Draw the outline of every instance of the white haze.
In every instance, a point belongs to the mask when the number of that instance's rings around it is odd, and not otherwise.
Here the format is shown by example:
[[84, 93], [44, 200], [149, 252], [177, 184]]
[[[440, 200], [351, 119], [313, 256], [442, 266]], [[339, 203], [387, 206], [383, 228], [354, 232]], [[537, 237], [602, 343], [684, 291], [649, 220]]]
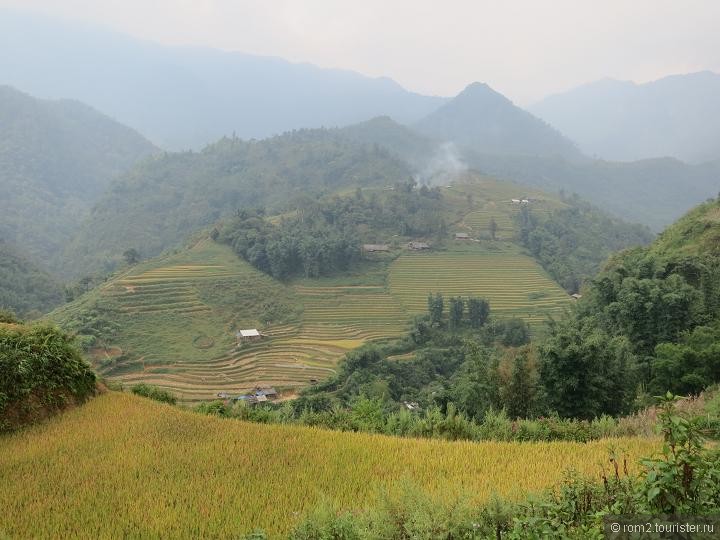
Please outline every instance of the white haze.
[[354, 70], [367, 75], [391, 77], [410, 90], [431, 95], [454, 96], [471, 81], [483, 81], [521, 105], [531, 103], [549, 94], [606, 77], [644, 82], [672, 74], [705, 70], [720, 71], [720, 3], [716, 0], [505, 0], [391, 0], [105, 0], [0, 0], [1, 6], [104, 25], [127, 34], [165, 44], [203, 46], [285, 58], [292, 61]]
[[468, 170], [468, 166], [461, 156], [455, 144], [451, 142], [446, 142], [437, 146], [434, 153], [427, 162], [417, 167], [421, 170], [415, 174], [415, 179], [418, 183], [431, 186], [438, 185], [447, 185], [455, 178]]

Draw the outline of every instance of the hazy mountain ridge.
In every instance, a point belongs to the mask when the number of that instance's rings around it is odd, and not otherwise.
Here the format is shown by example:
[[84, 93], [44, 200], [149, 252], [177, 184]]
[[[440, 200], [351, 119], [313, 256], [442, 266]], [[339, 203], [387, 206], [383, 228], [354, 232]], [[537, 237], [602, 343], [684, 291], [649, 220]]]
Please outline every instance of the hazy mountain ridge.
[[566, 159], [558, 155], [550, 156], [489, 153], [469, 145], [462, 146], [455, 141], [445, 146], [387, 118], [380, 118], [340, 130], [348, 136], [370, 144], [385, 146], [412, 165], [416, 174], [423, 178], [442, 170], [451, 171], [461, 168], [474, 168], [490, 175], [540, 188], [549, 192], [576, 193], [603, 209], [630, 222], [644, 223], [657, 232], [683, 215], [688, 209], [717, 193], [720, 177], [720, 160], [697, 165], [688, 164], [672, 158], [662, 158], [632, 162], [617, 162], [588, 159]]
[[583, 157], [572, 142], [551, 126], [524, 110], [516, 106], [508, 99], [485, 84], [476, 82], [470, 85], [454, 98], [415, 124], [414, 128], [422, 134], [441, 141], [451, 141], [462, 147], [470, 148], [479, 152], [503, 155], [522, 155], [561, 156], [570, 159], [579, 159]]
[[351, 71], [321, 68], [307, 64], [295, 64], [282, 59], [200, 48], [167, 47], [80, 25], [6, 12], [0, 20], [0, 49], [13, 50], [16, 54], [0, 56], [0, 81], [9, 83], [36, 94], [51, 97], [73, 97], [101, 110], [140, 131], [156, 143], [171, 149], [201, 148], [223, 136], [235, 133], [242, 138], [262, 138], [299, 128], [346, 125], [381, 115], [390, 115], [405, 123], [415, 121], [444, 103], [444, 98], [424, 96], [410, 92], [388, 78], [370, 78]]
[[576, 141], [585, 153], [610, 159], [627, 161], [668, 156], [695, 163], [717, 159], [720, 154], [720, 74], [705, 71], [696, 73], [669, 76], [655, 81], [643, 84], [607, 79], [584, 85], [566, 92], [547, 97], [529, 108], [531, 112], [549, 122]]
[[39, 100], [7, 86], [0, 86], [0, 167], [0, 186], [4, 193], [0, 201], [0, 236], [14, 243], [50, 269], [53, 259], [71, 235], [85, 212], [116, 176], [128, 170], [138, 161], [156, 152], [156, 148], [137, 133], [79, 102]]

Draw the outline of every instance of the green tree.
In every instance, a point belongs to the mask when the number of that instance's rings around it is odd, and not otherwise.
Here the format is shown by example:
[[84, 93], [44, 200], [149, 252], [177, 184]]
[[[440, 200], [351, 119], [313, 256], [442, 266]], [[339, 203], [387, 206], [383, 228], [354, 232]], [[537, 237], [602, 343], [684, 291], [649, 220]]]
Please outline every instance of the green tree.
[[481, 298], [471, 298], [468, 299], [468, 318], [471, 328], [478, 329], [485, 325], [489, 317], [490, 311], [490, 306], [488, 300]]
[[441, 326], [442, 322], [444, 307], [444, 301], [443, 297], [441, 293], [437, 293], [434, 295], [431, 293], [429, 293], [428, 300], [428, 311], [430, 316], [431, 324], [435, 326]]
[[550, 408], [563, 417], [590, 419], [603, 414], [618, 415], [630, 411], [637, 382], [636, 359], [626, 337], [612, 337], [600, 329], [588, 324], [582, 324], [577, 321], [569, 320], [555, 325], [547, 339], [539, 346], [540, 378]]
[[4, 309], [0, 309], [0, 323], [6, 323], [15, 324], [20, 323], [16, 315], [12, 311]]
[[530, 339], [530, 330], [528, 325], [522, 319], [516, 318], [512, 318], [502, 323], [503, 329], [502, 343], [506, 346], [518, 347], [529, 343]]
[[491, 217], [491, 218], [488, 225], [488, 229], [492, 240], [496, 240], [497, 230], [498, 232], [498, 227], [497, 223], [494, 218], [495, 217]]
[[456, 330], [461, 327], [463, 319], [464, 313], [465, 301], [460, 297], [453, 297], [450, 299], [449, 314], [449, 325], [452, 330]]
[[130, 248], [123, 253], [123, 257], [125, 261], [128, 265], [134, 265], [139, 262], [140, 258], [138, 251], [134, 248]]
[[535, 404], [537, 392], [537, 384], [536, 375], [530, 367], [529, 356], [530, 352], [528, 348], [524, 348], [514, 355], [513, 363], [510, 381], [506, 389], [506, 395], [505, 404], [508, 413], [511, 418], [526, 418], [530, 416]]

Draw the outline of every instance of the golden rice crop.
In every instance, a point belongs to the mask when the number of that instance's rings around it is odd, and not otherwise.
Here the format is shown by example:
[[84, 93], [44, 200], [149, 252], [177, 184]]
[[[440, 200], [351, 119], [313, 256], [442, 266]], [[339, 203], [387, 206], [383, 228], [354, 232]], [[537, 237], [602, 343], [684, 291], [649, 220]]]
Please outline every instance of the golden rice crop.
[[[0, 439], [0, 537], [137, 538], [173, 537], [228, 538], [262, 527], [275, 537], [283, 537], [305, 511], [315, 506], [323, 497], [346, 509], [363, 509], [375, 504], [382, 488], [390, 490], [407, 480], [437, 497], [452, 498], [464, 493], [478, 503], [495, 493], [515, 499], [557, 483], [568, 467], [594, 476], [607, 461], [609, 441], [589, 443], [481, 443], [402, 439], [376, 435], [332, 432], [308, 427], [249, 424], [233, 420], [205, 417], [127, 394], [109, 393], [44, 424]], [[619, 439], [612, 442], [634, 460], [652, 452], [657, 442], [645, 439]]]

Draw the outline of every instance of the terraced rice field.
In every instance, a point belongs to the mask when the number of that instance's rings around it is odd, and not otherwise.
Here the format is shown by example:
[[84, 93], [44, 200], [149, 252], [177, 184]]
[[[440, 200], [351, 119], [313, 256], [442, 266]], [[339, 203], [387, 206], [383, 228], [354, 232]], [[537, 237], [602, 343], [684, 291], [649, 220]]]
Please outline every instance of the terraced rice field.
[[392, 337], [402, 334], [406, 326], [407, 314], [398, 300], [386, 291], [385, 286], [373, 286], [342, 285], [338, 286], [297, 286], [296, 290], [304, 305], [303, 326], [303, 336], [326, 340], [339, 339], [350, 339], [363, 340]]
[[498, 226], [496, 237], [502, 240], [511, 240], [515, 238], [517, 231], [516, 217], [520, 210], [520, 206], [512, 203], [512, 199], [532, 198], [529, 208], [534, 215], [542, 215], [565, 206], [561, 201], [549, 198], [542, 192], [506, 181], [499, 181], [495, 179], [486, 177], [481, 177], [471, 174], [466, 178], [462, 178], [450, 188], [445, 191], [445, 195], [456, 206], [465, 208], [465, 213], [460, 224], [470, 228], [475, 236], [488, 236], [490, 219], [494, 219]]
[[417, 314], [427, 312], [427, 294], [440, 292], [446, 298], [453, 296], [476, 296], [488, 299], [493, 313], [505, 317], [519, 317], [531, 324], [543, 323], [547, 315], [559, 315], [569, 304], [568, 295], [552, 280], [534, 260], [524, 255], [507, 253], [495, 254], [468, 251], [464, 252], [428, 253], [419, 254], [409, 253], [398, 258], [390, 267], [390, 292], [399, 299], [408, 313]]
[[196, 285], [198, 280], [213, 280], [221, 278], [240, 278], [242, 274], [238, 272], [221, 265], [173, 265], [149, 270], [140, 274], [128, 276], [115, 281], [112, 285], [104, 289], [104, 294], [116, 300], [120, 310], [126, 313], [151, 313], [168, 311], [180, 313], [210, 312], [209, 307], [201, 301]]
[[321, 341], [299, 336], [299, 328], [289, 325], [263, 330], [268, 336], [262, 341], [242, 344], [217, 358], [205, 361], [183, 361], [159, 368], [124, 375], [118, 378], [127, 384], [143, 382], [154, 384], [171, 390], [183, 401], [194, 401], [210, 399], [219, 392], [240, 393], [258, 386], [273, 386], [287, 390], [297, 389], [326, 378], [333, 373], [336, 362], [346, 352], [362, 343], [358, 340]]
[[507, 240], [513, 239], [517, 231], [517, 225], [514, 217], [518, 210], [511, 207], [509, 203], [505, 202], [497, 203], [494, 202], [485, 204], [481, 209], [474, 210], [467, 214], [463, 221], [464, 223], [472, 228], [474, 233], [480, 235], [485, 235], [489, 234], [489, 225], [493, 218], [498, 226], [496, 234], [496, 238]]

